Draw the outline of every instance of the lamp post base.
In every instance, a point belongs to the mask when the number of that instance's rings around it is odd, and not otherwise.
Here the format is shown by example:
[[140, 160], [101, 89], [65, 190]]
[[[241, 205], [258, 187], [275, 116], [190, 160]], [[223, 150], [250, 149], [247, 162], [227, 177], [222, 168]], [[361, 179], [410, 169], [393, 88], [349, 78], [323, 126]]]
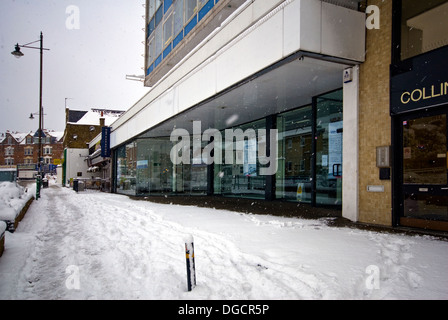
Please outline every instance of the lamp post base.
[[41, 177], [42, 176], [38, 175], [36, 177], [36, 199], [37, 201], [40, 197], [41, 181]]

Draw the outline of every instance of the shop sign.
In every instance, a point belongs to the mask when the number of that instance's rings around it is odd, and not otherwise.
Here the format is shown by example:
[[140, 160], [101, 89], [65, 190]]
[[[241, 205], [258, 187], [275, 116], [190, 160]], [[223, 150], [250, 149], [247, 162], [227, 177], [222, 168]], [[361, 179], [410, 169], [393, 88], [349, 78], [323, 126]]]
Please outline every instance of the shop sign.
[[110, 138], [111, 128], [109, 127], [102, 127], [101, 149], [101, 157], [110, 157], [111, 154], [110, 149]]
[[397, 74], [391, 77], [391, 115], [430, 107], [448, 103], [448, 59], [445, 58], [448, 53], [448, 47], [440, 50], [413, 58], [409, 64], [410, 66], [408, 71]]
[[442, 96], [446, 96], [448, 93], [448, 82], [444, 82], [439, 85], [433, 85], [429, 88], [424, 87], [422, 88], [418, 88], [412, 91], [405, 91], [401, 96], [401, 103], [404, 105], [408, 104], [412, 102], [419, 102], [422, 100], [427, 100], [436, 98]]

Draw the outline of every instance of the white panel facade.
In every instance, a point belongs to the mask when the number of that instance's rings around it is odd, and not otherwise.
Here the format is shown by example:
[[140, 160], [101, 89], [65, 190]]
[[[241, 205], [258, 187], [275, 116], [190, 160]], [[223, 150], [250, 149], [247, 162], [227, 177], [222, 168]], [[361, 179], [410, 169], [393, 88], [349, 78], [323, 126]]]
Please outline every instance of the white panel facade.
[[282, 58], [282, 26], [283, 16], [281, 10], [268, 20], [258, 26], [234, 43], [216, 59], [217, 69], [217, 90], [221, 91], [249, 76], [263, 69]]
[[[88, 167], [86, 160], [89, 154], [89, 149], [67, 149], [66, 156], [65, 162], [66, 160], [66, 178], [68, 181], [72, 178], [85, 178], [89, 176], [87, 171]], [[81, 173], [81, 176], [78, 176], [78, 173]]]
[[322, 36], [321, 40], [322, 46], [322, 53], [326, 55], [357, 61], [364, 61], [365, 55], [365, 14], [342, 7], [324, 2], [322, 2]]
[[[336, 6], [316, 0], [290, 0], [282, 2], [276, 1], [257, 0], [243, 5], [230, 17], [223, 24], [220, 29], [215, 31], [154, 86], [152, 90], [112, 125], [111, 148], [115, 147], [158, 124], [230, 87], [235, 84], [300, 50], [339, 57], [361, 62], [364, 57], [364, 13], [337, 7], [333, 14], [330, 9]], [[276, 3], [281, 4], [271, 10]], [[131, 121], [132, 117], [138, 119]]]

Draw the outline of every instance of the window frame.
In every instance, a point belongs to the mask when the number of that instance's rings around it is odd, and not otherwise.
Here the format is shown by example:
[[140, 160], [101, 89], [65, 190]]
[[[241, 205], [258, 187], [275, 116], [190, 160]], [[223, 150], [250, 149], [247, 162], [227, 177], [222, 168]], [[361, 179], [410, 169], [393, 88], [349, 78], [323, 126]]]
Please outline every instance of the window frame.
[[[162, 51], [171, 43], [174, 37], [174, 10], [172, 5], [166, 13], [165, 12], [164, 18], [162, 23], [163, 25], [162, 35], [163, 39], [162, 41], [163, 43], [163, 47]], [[167, 38], [166, 30], [165, 26], [169, 24], [171, 24], [170, 27], [171, 31], [169, 37]]]

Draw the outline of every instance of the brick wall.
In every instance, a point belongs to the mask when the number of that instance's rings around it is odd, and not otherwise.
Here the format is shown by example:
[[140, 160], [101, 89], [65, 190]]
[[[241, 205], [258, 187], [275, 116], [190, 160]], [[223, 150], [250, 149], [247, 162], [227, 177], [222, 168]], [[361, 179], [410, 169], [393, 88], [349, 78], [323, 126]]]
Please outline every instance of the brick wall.
[[[371, 0], [368, 5], [377, 5], [380, 10], [380, 29], [366, 30], [366, 61], [360, 66], [360, 96], [359, 145], [359, 221], [368, 223], [386, 225], [391, 225], [392, 210], [391, 180], [379, 180], [379, 170], [376, 166], [376, 147], [391, 145], [391, 118], [389, 114], [390, 107], [389, 90], [389, 82], [390, 76], [389, 67], [391, 62], [392, 28], [392, 0]], [[386, 192], [382, 193], [367, 192], [367, 185], [383, 185]]]
[[88, 143], [92, 140], [99, 134], [101, 133], [102, 129], [102, 125], [82, 125], [67, 123], [66, 126], [64, 136], [64, 148], [84, 149], [88, 148]]
[[[38, 163], [38, 144], [31, 143], [33, 144], [20, 143], [15, 140], [11, 135], [11, 144], [8, 143], [8, 138], [10, 134], [6, 132], [6, 137], [0, 144], [0, 165], [6, 165], [6, 158], [14, 158], [14, 165], [20, 164], [24, 164], [26, 159], [32, 159], [32, 163]], [[51, 164], [54, 164], [54, 159], [62, 159], [63, 155], [63, 146], [62, 142], [58, 142], [49, 144], [42, 143], [42, 157], [48, 156], [52, 157]], [[15, 149], [13, 155], [6, 155], [6, 150], [9, 146]], [[44, 154], [44, 147], [49, 145], [52, 149], [51, 154]], [[25, 154], [25, 149], [32, 149], [32, 154]], [[23, 141], [26, 142], [26, 137]], [[31, 135], [28, 136], [32, 137]]]

